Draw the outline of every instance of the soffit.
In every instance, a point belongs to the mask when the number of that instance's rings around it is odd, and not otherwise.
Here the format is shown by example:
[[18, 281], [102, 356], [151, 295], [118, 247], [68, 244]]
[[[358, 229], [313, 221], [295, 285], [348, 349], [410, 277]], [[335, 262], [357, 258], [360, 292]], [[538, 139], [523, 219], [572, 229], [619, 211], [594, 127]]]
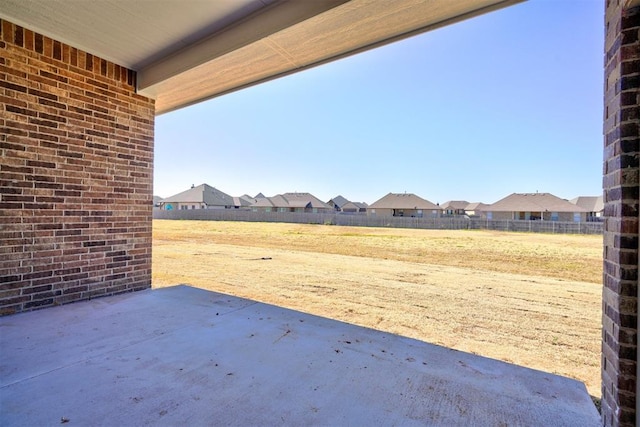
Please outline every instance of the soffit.
[[138, 70], [196, 42], [202, 38], [221, 30], [232, 23], [275, 2], [275, 0], [218, 0], [212, 1], [190, 0], [1, 0], [0, 16], [27, 28], [131, 69]]
[[139, 1], [123, 0], [2, 0], [1, 17], [106, 59], [137, 71], [138, 93], [156, 99], [156, 112], [160, 114], [255, 84], [295, 72], [516, 3], [522, 0], [393, 0], [315, 0], [311, 1], [251, 0], [182, 1], [178, 0]]

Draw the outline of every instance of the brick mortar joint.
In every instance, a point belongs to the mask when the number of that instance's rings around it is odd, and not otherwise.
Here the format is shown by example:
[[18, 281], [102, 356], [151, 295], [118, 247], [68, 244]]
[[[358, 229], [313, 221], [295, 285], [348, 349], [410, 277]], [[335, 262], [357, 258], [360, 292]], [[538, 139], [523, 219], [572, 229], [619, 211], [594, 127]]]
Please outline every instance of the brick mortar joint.
[[[46, 63], [53, 61], [57, 62], [56, 65], [63, 69], [67, 69], [73, 67], [84, 72], [89, 73], [96, 77], [100, 77], [118, 81], [125, 85], [132, 91], [134, 95], [141, 96], [136, 93], [136, 72], [126, 67], [107, 60], [78, 48], [56, 40], [32, 30], [23, 27], [5, 19], [0, 18], [0, 27], [5, 22], [10, 25], [12, 29], [11, 33], [15, 34], [16, 29], [20, 28], [22, 32], [29, 32], [33, 34], [34, 44], [30, 47], [26, 47], [15, 43], [14, 36], [11, 40], [8, 35], [3, 32], [0, 35], [0, 41], [6, 44], [5, 48], [10, 47], [21, 50], [19, 52], [27, 52], [26, 57], [33, 58]], [[91, 69], [80, 67], [80, 63], [86, 61], [89, 56], [91, 58], [90, 62], [96, 61], [99, 65], [103, 60], [105, 64], [106, 73], [109, 73], [109, 64], [113, 70], [118, 69], [121, 76], [119, 80], [103, 74], [101, 66], [92, 65]], [[52, 47], [51, 52], [45, 52], [44, 47], [47, 43], [54, 44], [59, 43], [62, 49], [66, 48], [75, 54], [77, 65], [72, 64], [74, 55], [70, 54], [66, 57], [62, 54], [61, 58], [54, 57], [55, 51]], [[39, 52], [35, 40], [38, 36], [42, 38], [42, 52]], [[84, 56], [84, 61], [77, 61], [80, 56]]]

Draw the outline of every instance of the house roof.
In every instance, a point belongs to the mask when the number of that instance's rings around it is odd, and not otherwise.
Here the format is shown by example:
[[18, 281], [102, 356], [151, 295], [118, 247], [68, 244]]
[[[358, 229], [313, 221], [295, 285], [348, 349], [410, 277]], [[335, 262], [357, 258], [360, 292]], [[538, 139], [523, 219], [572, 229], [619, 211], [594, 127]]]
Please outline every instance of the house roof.
[[281, 196], [289, 203], [289, 206], [294, 207], [303, 207], [317, 208], [332, 209], [331, 206], [321, 201], [321, 200], [309, 193], [286, 193]]
[[543, 212], [547, 211], [552, 212], [587, 212], [585, 209], [549, 193], [514, 193], [488, 206], [485, 210], [496, 212]]
[[248, 200], [243, 196], [239, 196], [241, 197], [233, 197], [234, 205], [236, 207], [247, 207], [252, 205], [252, 200]]
[[471, 211], [481, 211], [486, 209], [489, 205], [479, 202], [472, 202], [467, 206], [466, 210]]
[[436, 205], [431, 202], [411, 193], [388, 193], [387, 195], [368, 206], [368, 208], [377, 209], [427, 209], [431, 210], [436, 209], [441, 209], [441, 207]]
[[340, 207], [338, 208], [342, 208], [342, 206], [350, 202], [349, 201], [349, 200], [340, 195], [338, 195], [330, 200], [328, 203], [329, 204], [333, 203], [334, 205]]
[[277, 0], [190, 1], [187, 8], [180, 0], [148, 1], [114, 0], [88, 1], [48, 0], [1, 0], [0, 17], [26, 28], [136, 71], [138, 93], [156, 100], [156, 112], [160, 114], [252, 85], [289, 74], [520, 2], [522, 0], [396, 0], [392, 1], [346, 0], [283, 1]]
[[570, 200], [570, 202], [585, 209], [589, 212], [602, 212], [604, 209], [603, 196], [580, 196]]
[[348, 202], [343, 205], [342, 205], [341, 209], [346, 210], [355, 210], [357, 211], [361, 209], [365, 209], [367, 208], [367, 204], [366, 203], [354, 202]]
[[274, 205], [271, 200], [271, 199], [266, 197], [263, 197], [259, 198], [255, 198], [251, 206], [256, 207], [274, 207]]
[[217, 189], [206, 184], [202, 184], [198, 186], [174, 195], [164, 199], [162, 203], [203, 203], [209, 206], [234, 206], [234, 199], [229, 195]]
[[444, 203], [439, 206], [443, 209], [453, 209], [458, 210], [462, 209], [463, 210], [468, 208], [469, 202], [467, 201], [448, 201]]
[[284, 193], [272, 197], [260, 198], [255, 198], [252, 206], [257, 207], [289, 208], [315, 208], [332, 209], [331, 206], [323, 202], [311, 194], [309, 193]]

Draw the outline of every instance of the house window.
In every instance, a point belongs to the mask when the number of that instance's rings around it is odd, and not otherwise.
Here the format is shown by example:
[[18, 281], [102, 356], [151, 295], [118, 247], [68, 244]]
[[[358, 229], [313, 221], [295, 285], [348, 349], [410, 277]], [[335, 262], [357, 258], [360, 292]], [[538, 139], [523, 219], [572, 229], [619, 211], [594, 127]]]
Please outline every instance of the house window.
[[182, 210], [187, 210], [188, 206], [184, 205], [181, 205], [180, 208]]
[[574, 213], [574, 222], [580, 222], [581, 220], [581, 214], [579, 213]]
[[557, 221], [559, 220], [559, 216], [558, 212], [552, 212], [551, 215], [551, 221]]
[[492, 220], [492, 212], [487, 212], [487, 220]]
[[192, 209], [196, 209], [196, 205], [192, 205]]
[[421, 218], [422, 216], [423, 218], [423, 211], [420, 209], [418, 209], [417, 212], [417, 217]]

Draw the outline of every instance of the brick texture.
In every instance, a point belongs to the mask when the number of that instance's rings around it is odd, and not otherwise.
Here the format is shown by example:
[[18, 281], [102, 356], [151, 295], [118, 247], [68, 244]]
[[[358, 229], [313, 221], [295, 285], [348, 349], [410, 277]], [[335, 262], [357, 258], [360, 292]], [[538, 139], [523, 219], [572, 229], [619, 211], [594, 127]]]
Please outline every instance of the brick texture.
[[628, 8], [620, 0], [606, 0], [605, 27], [605, 47], [604, 152], [603, 181], [605, 206], [602, 355], [602, 418], [604, 426], [635, 426], [636, 391], [638, 287], [639, 161], [639, 117], [640, 43], [640, 7]]
[[7, 314], [107, 295], [148, 288], [151, 283], [151, 243], [154, 101], [135, 94], [135, 72], [8, 22], [0, 20], [0, 314]]

